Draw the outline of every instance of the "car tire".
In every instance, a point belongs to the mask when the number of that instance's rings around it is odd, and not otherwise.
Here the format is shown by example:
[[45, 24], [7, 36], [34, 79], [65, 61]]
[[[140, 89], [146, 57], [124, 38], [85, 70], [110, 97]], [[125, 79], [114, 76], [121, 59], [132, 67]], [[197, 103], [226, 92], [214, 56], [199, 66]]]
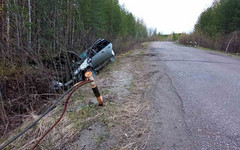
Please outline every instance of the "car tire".
[[112, 56], [110, 59], [110, 62], [114, 62], [115, 60], [114, 56], [113, 58]]

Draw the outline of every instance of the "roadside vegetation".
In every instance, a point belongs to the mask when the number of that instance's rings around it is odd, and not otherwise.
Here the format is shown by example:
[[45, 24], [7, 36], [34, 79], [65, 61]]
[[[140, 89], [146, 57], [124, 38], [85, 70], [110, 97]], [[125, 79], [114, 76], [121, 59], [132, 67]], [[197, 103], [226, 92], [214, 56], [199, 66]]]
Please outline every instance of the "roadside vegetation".
[[182, 34], [179, 40], [180, 43], [185, 45], [189, 45], [193, 46], [194, 45], [207, 48], [218, 50], [231, 53], [239, 54], [240, 52], [240, 1], [238, 0], [214, 0], [212, 6], [205, 10], [200, 16], [195, 26], [193, 33], [189, 34]]
[[52, 58], [63, 52], [71, 50], [80, 53], [90, 46], [96, 40], [100, 37], [109, 40], [113, 43], [113, 48], [116, 54], [122, 53], [129, 49], [134, 45], [148, 39], [148, 31], [143, 21], [134, 17], [132, 13], [128, 12], [125, 8], [119, 5], [118, 0], [83, 0], [79, 1], [69, 0], [65, 1], [57, 0], [52, 1], [46, 0], [37, 1], [25, 0], [0, 0], [0, 35], [0, 119], [0, 136], [4, 135], [21, 125], [24, 120], [33, 114], [37, 115], [44, 111], [55, 98], [59, 97], [60, 93], [51, 90], [50, 85], [52, 75], [56, 73], [55, 68], [49, 68], [49, 63], [52, 63]]
[[[146, 99], [143, 93], [149, 86], [146, 77], [148, 75], [146, 67], [140, 63], [143, 59], [147, 44], [139, 46], [135, 49], [116, 56], [116, 63], [112, 63], [105, 67], [96, 78], [105, 103], [104, 107], [99, 107], [91, 90], [90, 85], [86, 85], [76, 91], [72, 97], [67, 110], [63, 118], [59, 123], [42, 141], [37, 148], [42, 150], [51, 149], [104, 149], [145, 149], [149, 135], [149, 129], [150, 121], [148, 115], [150, 100]], [[24, 150], [31, 149], [36, 142], [56, 120], [60, 115], [63, 109], [63, 103], [61, 103], [40, 121], [35, 127], [30, 130], [20, 138], [7, 147], [9, 149]], [[0, 137], [0, 143], [15, 135], [24, 129], [28, 125], [40, 116], [34, 113], [30, 113], [21, 126]]]

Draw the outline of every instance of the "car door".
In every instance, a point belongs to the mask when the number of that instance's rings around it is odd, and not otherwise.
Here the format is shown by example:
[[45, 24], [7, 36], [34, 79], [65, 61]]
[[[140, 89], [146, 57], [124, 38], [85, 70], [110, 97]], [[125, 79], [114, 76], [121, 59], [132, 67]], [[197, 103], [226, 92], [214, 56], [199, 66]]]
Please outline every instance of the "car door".
[[109, 43], [105, 48], [105, 50], [107, 57], [106, 59], [108, 60], [114, 56], [112, 48], [112, 43]]
[[100, 66], [106, 61], [107, 57], [106, 49], [104, 47], [103, 49], [97, 52], [92, 58], [92, 62], [91, 62], [93, 67], [96, 68]]

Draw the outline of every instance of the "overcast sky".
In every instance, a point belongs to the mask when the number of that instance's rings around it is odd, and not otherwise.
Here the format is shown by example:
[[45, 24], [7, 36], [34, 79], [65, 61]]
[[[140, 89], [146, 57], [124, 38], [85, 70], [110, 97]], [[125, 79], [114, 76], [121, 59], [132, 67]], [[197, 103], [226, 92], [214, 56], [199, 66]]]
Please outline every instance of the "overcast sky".
[[139, 18], [143, 19], [148, 28], [153, 27], [157, 28], [157, 31], [162, 33], [163, 34], [168, 34], [173, 32], [178, 33], [186, 32], [188, 33], [192, 31], [197, 20], [201, 13], [202, 12], [212, 4], [213, 0], [119, 0], [120, 5], [124, 5], [126, 9], [133, 13], [133, 15]]

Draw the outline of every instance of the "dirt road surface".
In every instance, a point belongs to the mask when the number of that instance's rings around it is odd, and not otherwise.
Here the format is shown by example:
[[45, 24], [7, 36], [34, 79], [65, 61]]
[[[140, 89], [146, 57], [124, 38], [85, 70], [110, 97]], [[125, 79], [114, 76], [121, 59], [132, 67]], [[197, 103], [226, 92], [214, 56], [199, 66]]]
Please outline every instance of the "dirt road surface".
[[151, 99], [150, 117], [151, 115], [150, 134], [146, 148], [151, 150], [164, 149], [200, 150], [240, 149], [240, 63], [239, 59], [215, 53], [188, 47], [179, 46], [169, 42], [152, 42], [143, 60], [149, 72], [151, 86], [145, 93], [146, 99]]

